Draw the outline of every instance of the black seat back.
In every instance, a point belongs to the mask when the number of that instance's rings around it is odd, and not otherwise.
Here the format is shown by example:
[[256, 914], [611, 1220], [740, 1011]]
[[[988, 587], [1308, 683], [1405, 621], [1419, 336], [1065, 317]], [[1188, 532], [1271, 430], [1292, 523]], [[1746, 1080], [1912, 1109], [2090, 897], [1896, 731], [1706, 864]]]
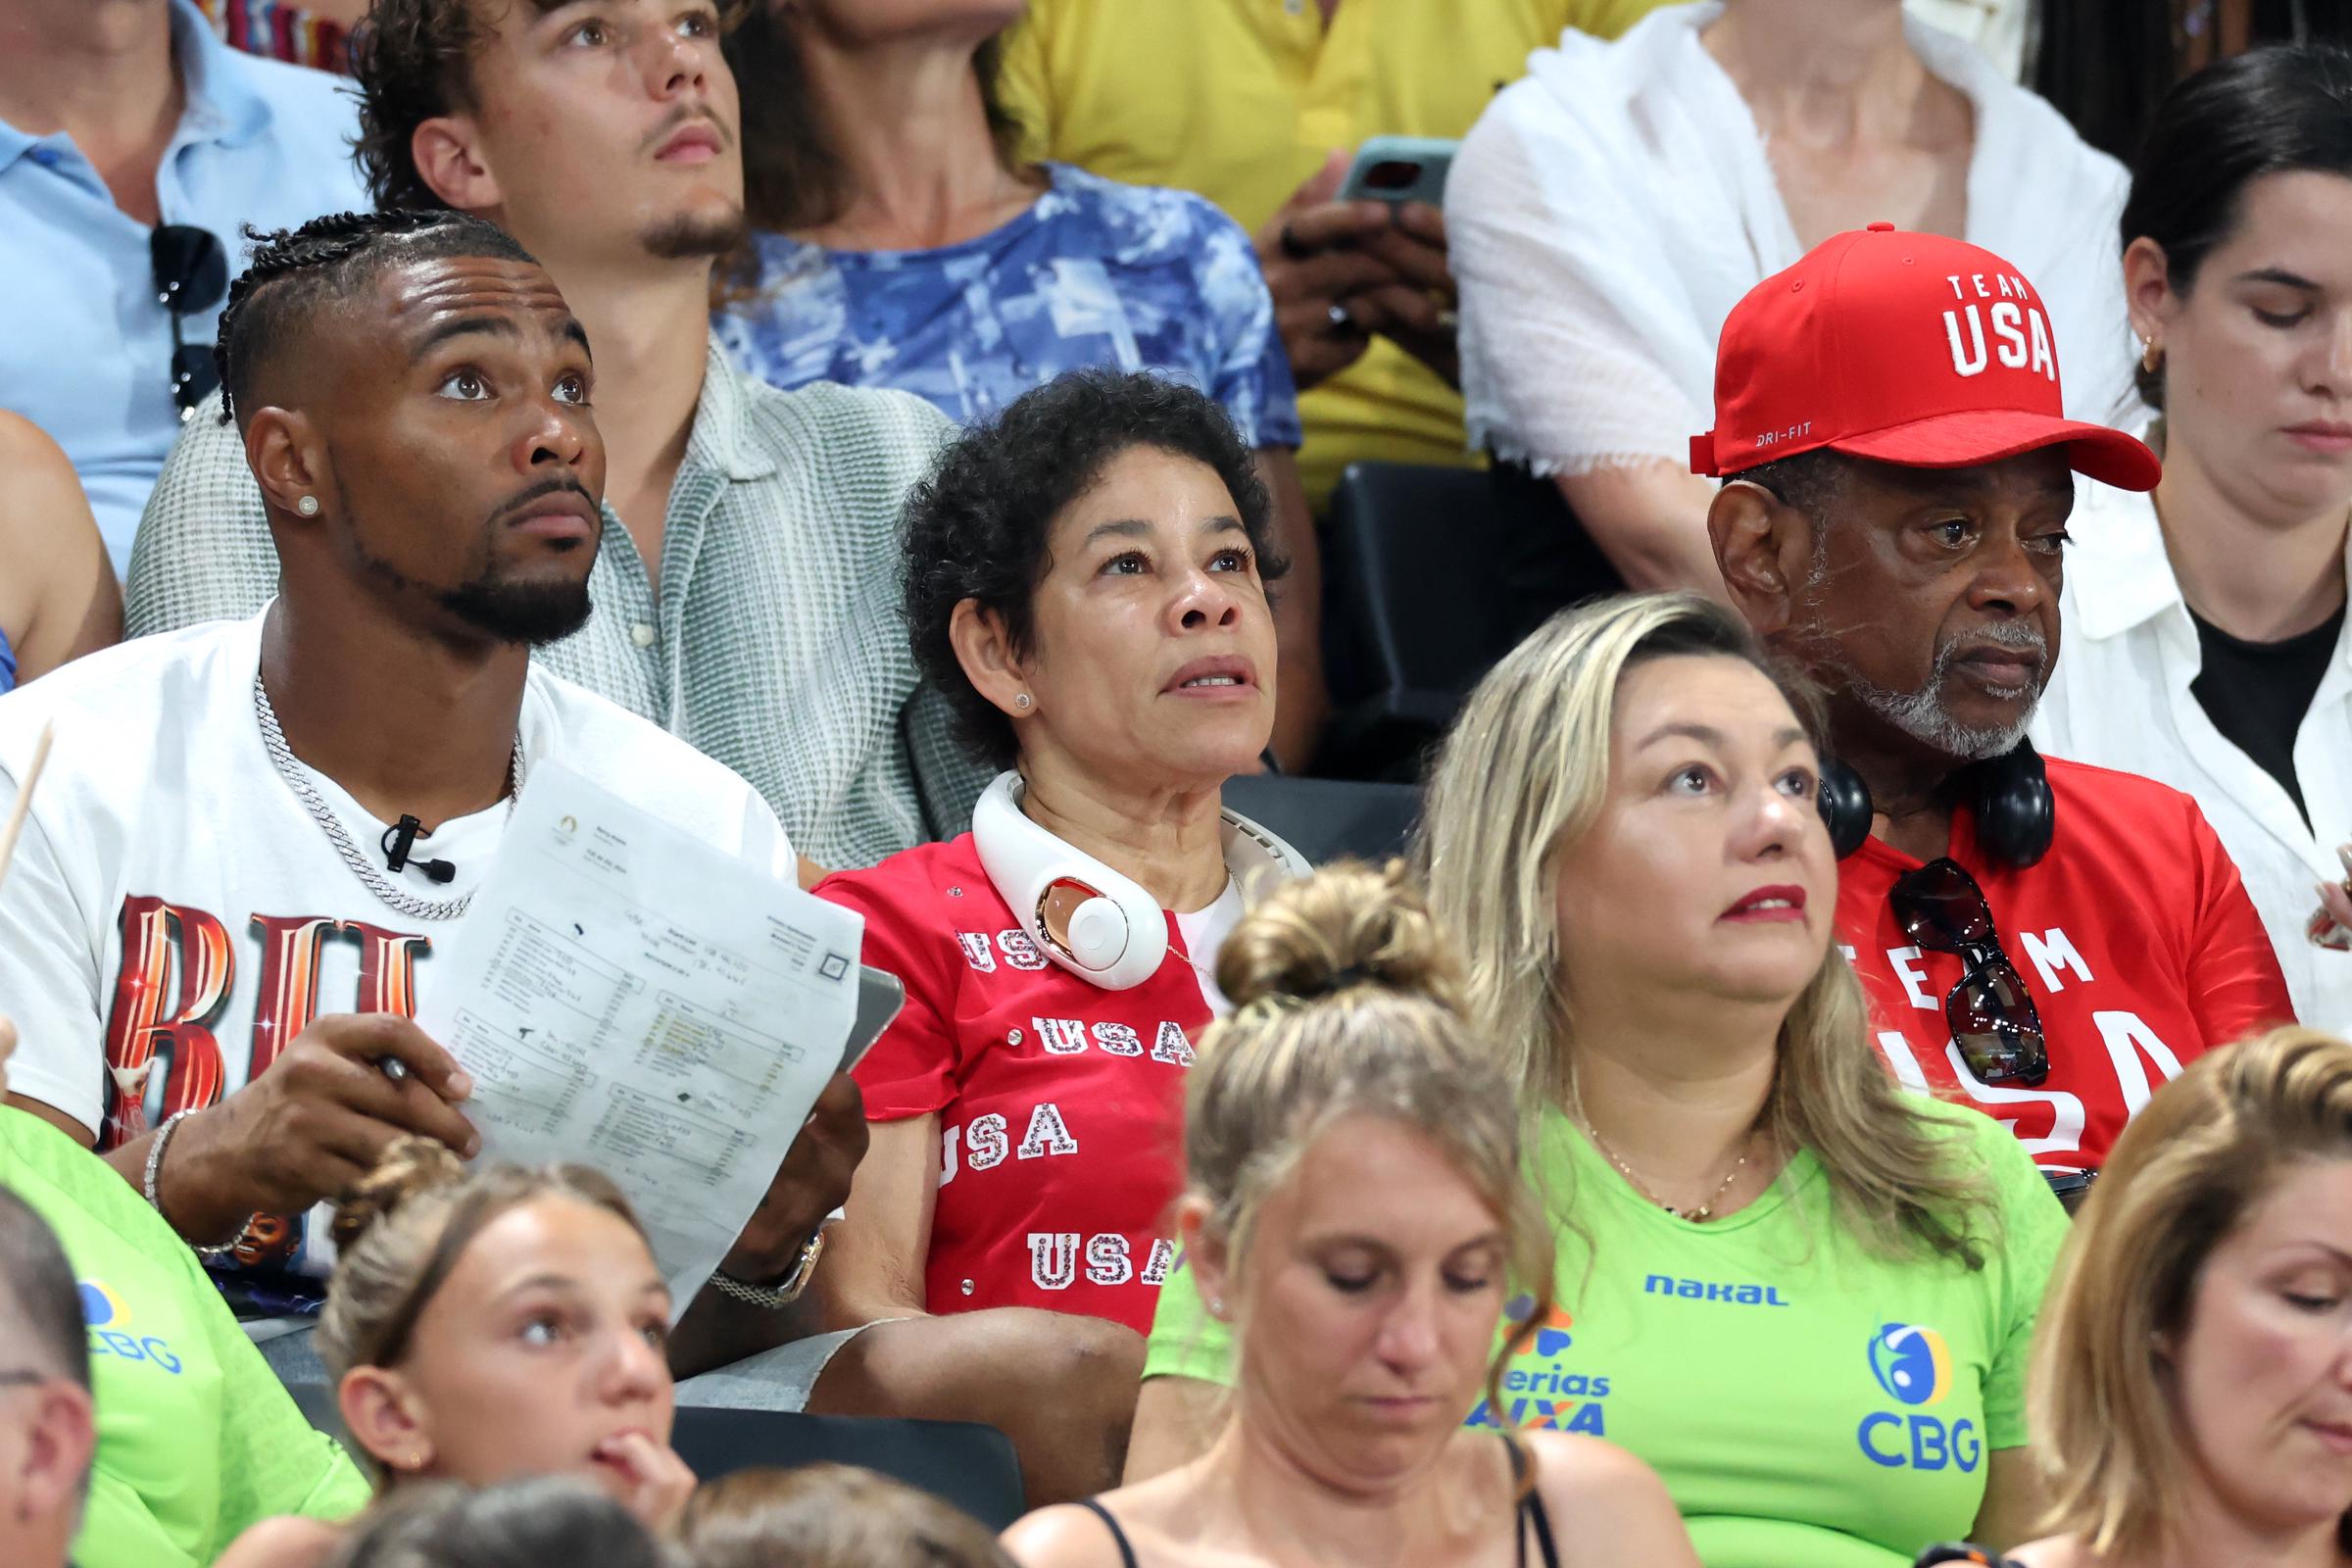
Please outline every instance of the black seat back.
[[1409, 832], [1418, 812], [1419, 791], [1413, 786], [1397, 783], [1246, 774], [1227, 780], [1222, 792], [1223, 804], [1274, 832], [1317, 866], [1349, 856], [1376, 863], [1404, 853]]
[[[933, 1494], [975, 1517], [993, 1531], [1003, 1531], [1026, 1511], [1021, 1471], [1010, 1440], [998, 1429], [978, 1423], [817, 1415], [774, 1411], [680, 1406], [676, 1411], [671, 1446], [704, 1482], [740, 1469], [769, 1466], [788, 1468], [822, 1460], [861, 1466]], [[286, 1389], [313, 1427], [351, 1446], [330, 1387], [316, 1383], [292, 1383]]]
[[1371, 463], [1349, 466], [1333, 494], [1323, 550], [1325, 660], [1334, 716], [1315, 771], [1335, 777], [1417, 781], [1426, 753], [1449, 726], [1467, 693], [1501, 657], [1558, 608], [1623, 588], [1551, 482], [1507, 466], [1479, 469]]

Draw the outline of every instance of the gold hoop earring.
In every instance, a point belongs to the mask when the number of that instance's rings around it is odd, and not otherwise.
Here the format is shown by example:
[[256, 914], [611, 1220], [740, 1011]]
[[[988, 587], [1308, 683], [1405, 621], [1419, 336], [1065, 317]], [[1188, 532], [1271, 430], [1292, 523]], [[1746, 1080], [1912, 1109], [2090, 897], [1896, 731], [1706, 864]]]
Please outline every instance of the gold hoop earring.
[[2152, 375], [2158, 372], [2163, 359], [2162, 349], [2156, 343], [2151, 335], [2142, 335], [2143, 353], [2140, 359], [2140, 368], [2144, 372]]

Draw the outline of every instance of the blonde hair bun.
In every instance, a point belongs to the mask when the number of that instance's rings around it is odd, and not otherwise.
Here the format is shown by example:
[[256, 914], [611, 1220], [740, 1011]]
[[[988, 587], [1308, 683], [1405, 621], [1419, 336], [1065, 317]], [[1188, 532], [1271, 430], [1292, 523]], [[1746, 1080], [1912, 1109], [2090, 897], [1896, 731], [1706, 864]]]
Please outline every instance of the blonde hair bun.
[[1352, 860], [1324, 867], [1312, 878], [1276, 889], [1240, 922], [1216, 957], [1217, 985], [1239, 1010], [1260, 1002], [1310, 1002], [1366, 983], [1424, 998], [1458, 1012], [1460, 978], [1450, 948], [1438, 931], [1422, 894], [1401, 859], [1378, 868]]
[[374, 1166], [336, 1205], [329, 1234], [339, 1251], [349, 1251], [372, 1227], [417, 1195], [463, 1182], [466, 1171], [463, 1160], [445, 1145], [429, 1137], [408, 1133], [388, 1144]]

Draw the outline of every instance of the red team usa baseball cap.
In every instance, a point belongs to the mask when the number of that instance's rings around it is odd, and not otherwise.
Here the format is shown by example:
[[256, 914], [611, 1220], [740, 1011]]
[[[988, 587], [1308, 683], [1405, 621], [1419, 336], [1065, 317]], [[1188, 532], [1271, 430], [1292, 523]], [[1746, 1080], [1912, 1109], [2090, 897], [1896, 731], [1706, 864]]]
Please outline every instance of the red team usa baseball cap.
[[1717, 350], [1715, 429], [1690, 440], [1690, 469], [1703, 475], [1732, 475], [1771, 461], [1820, 449], [1910, 467], [1961, 467], [2064, 444], [2073, 469], [2118, 488], [2143, 492], [2157, 485], [2162, 466], [2147, 446], [2122, 431], [2065, 418], [2052, 327], [2038, 294], [2016, 269], [1977, 245], [1880, 223], [1835, 236], [1747, 293], [1725, 320]]

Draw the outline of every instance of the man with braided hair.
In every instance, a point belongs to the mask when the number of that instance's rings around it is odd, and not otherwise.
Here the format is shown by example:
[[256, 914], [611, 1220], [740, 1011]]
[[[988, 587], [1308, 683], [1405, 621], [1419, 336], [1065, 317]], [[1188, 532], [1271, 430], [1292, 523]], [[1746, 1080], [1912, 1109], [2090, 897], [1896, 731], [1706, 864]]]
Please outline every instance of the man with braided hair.
[[[916, 843], [961, 831], [990, 773], [951, 736], [944, 704], [922, 688], [897, 618], [899, 505], [953, 428], [932, 406], [904, 394], [820, 385], [783, 393], [731, 368], [709, 330], [713, 265], [744, 233], [737, 88], [717, 46], [724, 6], [698, 0], [377, 0], [352, 53], [362, 99], [360, 158], [377, 207], [463, 211], [494, 221], [538, 256], [598, 346], [603, 374], [598, 417], [609, 449], [608, 540], [592, 573], [593, 609], [581, 631], [541, 651], [541, 663], [668, 729], [752, 781], [815, 863], [861, 867]], [[261, 497], [233, 434], [206, 409], [190, 424], [154, 491], [130, 572], [125, 626], [134, 637], [258, 610], [277, 577]]]
[[[0, 816], [6, 813], [43, 722], [55, 714], [63, 741], [38, 794], [0, 914], [0, 1010], [16, 1013], [26, 1042], [10, 1101], [93, 1145], [193, 1243], [233, 1247], [219, 1268], [235, 1298], [266, 1311], [314, 1306], [322, 1263], [301, 1219], [276, 1220], [340, 1192], [403, 1130], [469, 1149], [465, 1075], [405, 1016], [503, 833], [511, 785], [552, 754], [687, 830], [784, 876], [796, 862], [773, 813], [740, 778], [641, 719], [531, 663], [529, 654], [580, 626], [609, 518], [591, 340], [545, 270], [503, 229], [453, 212], [326, 218], [266, 242], [230, 303], [220, 338], [223, 388], [280, 562], [280, 595], [258, 614], [128, 643], [0, 700]], [[681, 1402], [983, 1420], [1012, 1435], [1036, 1502], [1086, 1494], [1116, 1481], [1141, 1364], [1141, 1340], [1121, 1325], [1022, 1307], [823, 1334], [776, 1287], [805, 1276], [821, 1223], [845, 1199], [867, 1134], [854, 1080], [832, 1080], [714, 1288], [702, 1292], [669, 1346]], [[401, 814], [417, 816], [455, 879], [443, 886], [367, 856]], [[323, 1376], [305, 1333], [264, 1346], [290, 1381]], [[397, 1083], [374, 1065], [389, 1055], [410, 1069]]]
[[[281, 593], [259, 614], [126, 644], [0, 699], [0, 817], [12, 805], [45, 725], [60, 739], [27, 819], [0, 914], [0, 1004], [23, 1034], [7, 1100], [93, 1148], [192, 1245], [226, 1249], [213, 1266], [239, 1306], [299, 1316], [316, 1307], [329, 1259], [305, 1212], [343, 1192], [403, 1132], [473, 1151], [466, 1073], [409, 1019], [504, 837], [512, 799], [531, 768], [556, 758], [664, 820], [782, 880], [798, 870], [785, 831], [748, 783], [645, 720], [530, 663], [530, 650], [579, 627], [604, 528], [605, 449], [590, 408], [596, 379], [589, 339], [546, 272], [502, 229], [445, 212], [331, 217], [263, 241], [224, 317], [220, 368], [280, 560]], [[846, 1193], [865, 1137], [856, 1086], [843, 1074], [828, 1089], [723, 1270], [756, 1290], [789, 1277]], [[744, 1304], [712, 1287], [680, 1324], [675, 1364], [693, 1372], [778, 1345], [801, 1330], [796, 1313]], [[430, 848], [395, 871], [378, 852], [390, 823], [413, 815]], [[279, 1371], [318, 1376], [304, 1334], [268, 1342]]]

